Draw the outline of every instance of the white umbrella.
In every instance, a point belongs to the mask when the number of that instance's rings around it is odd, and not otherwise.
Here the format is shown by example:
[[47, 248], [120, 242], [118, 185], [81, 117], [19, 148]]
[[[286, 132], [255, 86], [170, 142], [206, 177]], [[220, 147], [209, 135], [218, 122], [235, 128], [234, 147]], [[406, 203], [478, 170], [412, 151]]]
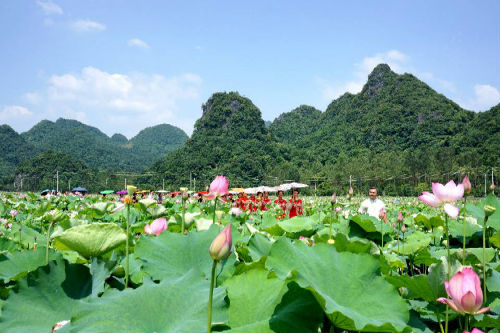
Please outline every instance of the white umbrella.
[[300, 183], [292, 182], [293, 183], [288, 183], [282, 184], [281, 183], [280, 188], [284, 190], [288, 190], [294, 188], [302, 188], [309, 187], [307, 186], [309, 185]]
[[248, 194], [256, 194], [258, 191], [258, 189], [256, 188], [246, 188], [244, 192]]
[[169, 191], [165, 190], [159, 190], [155, 192], [159, 193], [169, 193]]
[[265, 186], [260, 186], [259, 189], [261, 192], [277, 192], [277, 189], [273, 187]]

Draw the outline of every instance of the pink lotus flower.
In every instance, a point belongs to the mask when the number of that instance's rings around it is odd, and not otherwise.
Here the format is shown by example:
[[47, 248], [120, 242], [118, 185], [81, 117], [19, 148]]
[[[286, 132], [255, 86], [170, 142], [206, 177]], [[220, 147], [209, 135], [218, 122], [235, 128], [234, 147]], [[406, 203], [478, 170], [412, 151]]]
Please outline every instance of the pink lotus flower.
[[484, 332], [476, 328], [473, 328], [473, 330], [469, 332], [470, 331], [463, 331], [463, 333], [484, 333]]
[[10, 215], [14, 217], [15, 216], [19, 213], [18, 212], [17, 210], [10, 210]]
[[430, 206], [434, 207], [438, 207], [443, 205], [444, 210], [449, 216], [456, 219], [459, 213], [459, 208], [452, 204], [462, 198], [464, 194], [464, 185], [460, 184], [456, 185], [452, 179], [445, 185], [438, 183], [432, 183], [432, 189], [433, 193], [426, 192], [422, 192], [422, 195], [418, 197], [419, 200]]
[[153, 234], [157, 236], [167, 229], [168, 224], [165, 218], [159, 218], [154, 220], [151, 224], [145, 226], [145, 233], [149, 235], [153, 235]]
[[228, 189], [229, 183], [228, 179], [223, 176], [216, 176], [216, 178], [214, 179], [210, 185], [209, 192], [214, 195], [218, 197], [228, 193]]
[[218, 261], [223, 260], [228, 258], [231, 252], [232, 243], [231, 224], [228, 224], [214, 239], [211, 244], [209, 249], [209, 253], [212, 259]]
[[481, 308], [483, 301], [483, 297], [480, 279], [473, 269], [469, 267], [465, 267], [459, 272], [454, 275], [450, 280], [444, 282], [446, 291], [448, 295], [452, 299], [442, 298], [438, 298], [437, 301], [447, 305], [455, 311], [459, 313], [480, 314], [487, 312], [490, 308]]
[[335, 203], [337, 201], [337, 197], [336, 193], [333, 193], [331, 197], [331, 203]]
[[380, 209], [379, 213], [379, 217], [380, 219], [384, 218], [384, 217], [386, 213], [385, 209], [381, 208], [383, 209]]
[[337, 206], [335, 209], [335, 210], [337, 213], [341, 211], [341, 207]]

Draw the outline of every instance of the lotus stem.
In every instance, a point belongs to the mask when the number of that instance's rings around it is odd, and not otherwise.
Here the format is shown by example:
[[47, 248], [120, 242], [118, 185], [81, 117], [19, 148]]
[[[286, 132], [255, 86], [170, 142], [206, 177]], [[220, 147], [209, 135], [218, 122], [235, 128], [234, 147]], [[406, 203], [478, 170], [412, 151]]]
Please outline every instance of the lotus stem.
[[467, 196], [465, 196], [464, 199], [464, 209], [463, 232], [463, 247], [462, 262], [462, 266], [465, 266], [465, 260], [466, 244], [465, 246], [466, 240], [466, 235], [465, 237], [466, 231], [466, 221], [465, 216]]
[[182, 201], [182, 217], [181, 228], [181, 232], [182, 236], [184, 234], [185, 224], [185, 211], [186, 209], [185, 204], [185, 200], [183, 196]]
[[[450, 281], [451, 269], [450, 258], [449, 239], [448, 220], [448, 216], [445, 212], [445, 229], [447, 242], [446, 246], [447, 250], [447, 280]], [[449, 312], [449, 308], [450, 307], [446, 306], [446, 311], [445, 316], [446, 314], [445, 321], [445, 333], [448, 333], [448, 328]]]
[[46, 256], [45, 265], [48, 265], [49, 259], [49, 250], [50, 238], [50, 234], [51, 228], [54, 223], [54, 221], [52, 221], [49, 225], [47, 232], [46, 250]]
[[384, 235], [383, 226], [383, 219], [380, 219], [381, 229], [381, 246], [383, 250], [384, 243], [383, 239]]
[[126, 233], [126, 259], [125, 278], [125, 288], [128, 288], [129, 276], [129, 241], [130, 215], [130, 205], [127, 205], [127, 214]]
[[213, 224], [215, 224], [216, 216], [217, 199], [217, 196], [214, 200], [214, 205], [213, 220]]
[[483, 267], [483, 289], [484, 301], [487, 305], [486, 285], [486, 258], [485, 251], [486, 241], [485, 237], [486, 231], [486, 224], [488, 220], [489, 216], [485, 216], [484, 220], [483, 231], [483, 252], [482, 250], [483, 258], [483, 263], [482, 261]]
[[207, 332], [211, 333], [212, 319], [212, 310], [213, 292], [215, 281], [215, 273], [218, 261], [214, 260], [213, 261], [211, 275], [210, 290], [209, 294], [208, 311]]

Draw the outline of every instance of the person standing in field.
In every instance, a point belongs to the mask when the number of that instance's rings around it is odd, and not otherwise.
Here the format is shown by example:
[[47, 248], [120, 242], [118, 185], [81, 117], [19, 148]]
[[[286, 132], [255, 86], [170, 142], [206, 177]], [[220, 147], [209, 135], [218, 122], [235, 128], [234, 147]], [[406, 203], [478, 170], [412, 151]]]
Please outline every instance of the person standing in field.
[[276, 217], [280, 220], [284, 218], [286, 214], [286, 210], [287, 202], [284, 198], [283, 200], [283, 191], [281, 190], [280, 189], [277, 193], [277, 199], [273, 203], [277, 205], [282, 209], [283, 213]]
[[387, 215], [385, 209], [385, 205], [383, 201], [377, 198], [378, 194], [378, 191], [376, 187], [371, 187], [369, 190], [369, 199], [364, 200], [361, 205], [359, 209], [359, 213], [366, 214], [378, 218], [383, 218], [384, 221], [387, 222]]
[[302, 202], [298, 197], [299, 193], [298, 189], [293, 189], [292, 192], [292, 197], [289, 201], [288, 206], [289, 204], [289, 216], [290, 218], [294, 217], [298, 215], [303, 215], [303, 206]]

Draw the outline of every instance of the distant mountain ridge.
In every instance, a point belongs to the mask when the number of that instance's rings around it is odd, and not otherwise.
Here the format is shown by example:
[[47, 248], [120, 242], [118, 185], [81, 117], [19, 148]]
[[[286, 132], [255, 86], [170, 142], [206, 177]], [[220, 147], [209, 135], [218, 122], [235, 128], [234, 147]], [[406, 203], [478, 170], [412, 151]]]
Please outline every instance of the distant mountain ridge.
[[95, 128], [73, 120], [42, 121], [29, 131], [19, 135], [8, 126], [0, 126], [0, 153], [0, 170], [9, 171], [22, 160], [48, 150], [63, 152], [83, 161], [90, 168], [114, 171], [146, 171], [151, 174], [138, 179], [138, 183], [154, 187], [164, 183], [173, 186], [186, 185], [190, 182], [207, 185], [216, 174], [223, 174], [231, 178], [231, 186], [272, 185], [278, 182], [291, 180], [318, 184], [318, 190], [327, 193], [333, 188], [344, 187], [351, 176], [359, 181], [356, 186], [377, 185], [387, 193], [413, 195], [426, 188], [431, 180], [444, 182], [453, 170], [457, 181], [467, 173], [475, 183], [482, 183], [483, 172], [500, 166], [500, 104], [487, 111], [475, 113], [464, 109], [411, 74], [396, 74], [385, 64], [379, 64], [370, 74], [366, 83], [359, 94], [347, 93], [332, 101], [323, 112], [311, 106], [302, 105], [277, 117], [271, 124], [265, 122], [260, 111], [250, 99], [235, 92], [215, 92], [202, 107], [201, 117], [196, 121], [191, 139], [182, 130], [170, 125], [160, 125], [147, 128], [130, 140], [120, 134], [114, 134], [111, 138]]
[[82, 161], [91, 168], [133, 171], [140, 171], [184, 144], [188, 137], [184, 131], [172, 125], [164, 124], [146, 128], [130, 140], [120, 134], [115, 134], [111, 138], [96, 128], [74, 120], [60, 118], [56, 121], [43, 120], [24, 133], [19, 134], [7, 125], [0, 126], [0, 135], [3, 139], [0, 143], [0, 172], [4, 176], [22, 161], [30, 159], [43, 152], [49, 151], [62, 152]]
[[[203, 114], [196, 124], [192, 137], [182, 149], [153, 165], [149, 170], [164, 175], [174, 184], [186, 184], [187, 175], [194, 172], [206, 182], [217, 174], [225, 174], [236, 180], [236, 185], [272, 184], [277, 180], [291, 180], [307, 182], [316, 179], [321, 181], [324, 188], [342, 184], [351, 176], [372, 180], [383, 179], [394, 179], [394, 175], [404, 175], [414, 185], [405, 185], [404, 191], [414, 193], [414, 188], [428, 184], [430, 179], [419, 176], [434, 177], [457, 170], [479, 179], [480, 170], [500, 165], [500, 105], [495, 106], [489, 111], [476, 113], [462, 108], [411, 74], [398, 74], [393, 72], [387, 64], [380, 64], [374, 68], [362, 90], [357, 94], [346, 93], [330, 103], [324, 113], [306, 104], [278, 116], [267, 129], [263, 124], [260, 112], [250, 100], [234, 92], [213, 94], [203, 107]], [[387, 185], [388, 192], [402, 186], [394, 180]], [[249, 142], [264, 149], [258, 150], [245, 148]], [[243, 119], [237, 127], [230, 126], [234, 118]], [[143, 181], [158, 182], [153, 176]]]

